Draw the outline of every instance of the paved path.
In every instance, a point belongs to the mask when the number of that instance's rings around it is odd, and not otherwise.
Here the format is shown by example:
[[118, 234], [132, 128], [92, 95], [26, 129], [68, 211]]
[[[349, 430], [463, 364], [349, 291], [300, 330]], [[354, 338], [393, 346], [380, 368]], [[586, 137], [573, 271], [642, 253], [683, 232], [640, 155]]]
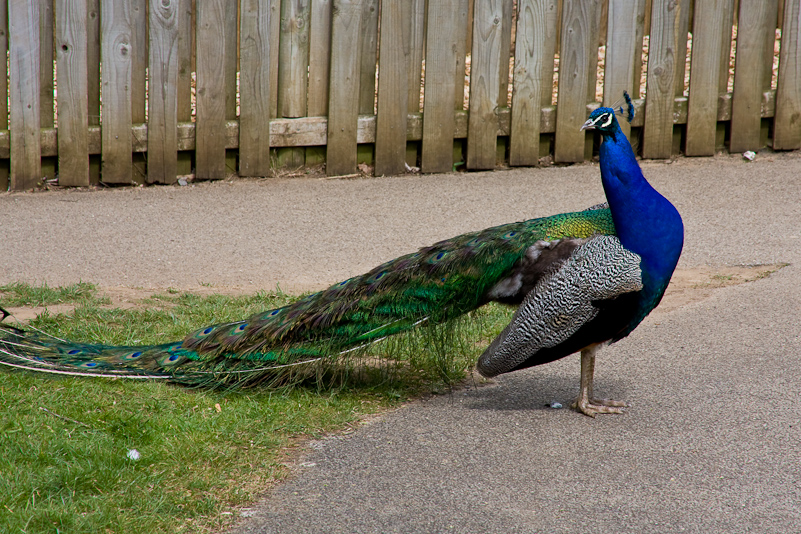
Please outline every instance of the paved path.
[[[600, 354], [595, 386], [599, 394], [632, 402], [628, 415], [588, 418], [570, 411], [545, 408], [552, 399], [566, 404], [578, 390], [578, 360], [575, 356], [544, 366], [500, 377], [491, 385], [417, 402], [385, 416], [347, 436], [320, 441], [291, 480], [277, 487], [235, 532], [563, 532], [567, 533], [718, 532], [800, 532], [801, 522], [801, 154], [760, 155], [754, 164], [732, 157], [643, 165], [647, 178], [677, 205], [686, 222], [686, 245], [680, 267], [791, 263], [767, 278], [714, 291], [707, 299], [667, 312], [656, 311], [631, 336]], [[0, 217], [5, 232], [0, 246], [0, 282], [24, 280], [61, 284], [83, 279], [107, 287], [122, 286], [198, 288], [202, 282], [221, 287], [311, 289], [354, 275], [392, 257], [441, 238], [503, 222], [586, 207], [602, 199], [597, 165], [566, 168], [349, 181], [289, 180], [97, 192], [0, 195]]]

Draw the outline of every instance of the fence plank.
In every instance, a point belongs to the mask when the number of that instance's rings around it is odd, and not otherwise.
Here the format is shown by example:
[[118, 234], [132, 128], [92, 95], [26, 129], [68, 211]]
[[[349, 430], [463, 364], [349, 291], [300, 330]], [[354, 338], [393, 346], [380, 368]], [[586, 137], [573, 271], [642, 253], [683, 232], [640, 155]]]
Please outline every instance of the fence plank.
[[499, 72], [498, 77], [500, 85], [498, 95], [498, 107], [508, 107], [510, 102], [509, 89], [510, 67], [510, 63], [512, 40], [512, 29], [514, 18], [515, 5], [518, 0], [502, 0], [501, 34], [500, 53], [500, 57], [498, 63]]
[[498, 107], [500, 84], [500, 63], [503, 57], [501, 51], [503, 32], [502, 24], [503, 20], [504, 0], [483, 0], [475, 4], [471, 66], [467, 153], [467, 169], [493, 169], [496, 161], [497, 127], [496, 111]]
[[331, 8], [332, 0], [313, 0], [311, 6], [311, 13], [309, 43], [309, 82], [307, 111], [309, 116], [327, 116], [328, 107], [331, 28]]
[[271, 70], [270, 86], [273, 88], [271, 92], [270, 117], [279, 117], [278, 108], [278, 82], [279, 74], [278, 64], [279, 60], [281, 16], [281, 0], [270, 0], [270, 65], [275, 66]]
[[598, 2], [582, 0], [564, 0], [562, 14], [558, 98], [558, 108], [555, 145], [555, 162], [579, 162], [585, 159], [585, 132], [579, 131], [587, 116], [587, 103], [590, 87], [595, 85], [595, 72], [590, 77], [590, 67], [594, 62], [591, 57], [592, 53], [597, 56], [598, 42], [590, 37], [597, 34], [593, 27], [598, 21], [596, 10], [600, 8]]
[[555, 68], [555, 55], [557, 47], [558, 21], [560, 11], [559, 6], [560, 0], [545, 0], [545, 7], [544, 18], [542, 23], [544, 27], [543, 45], [542, 88], [541, 102], [543, 107], [553, 106], [553, 96]]
[[[0, 133], [8, 134], [8, 99], [9, 95], [8, 84], [8, 71], [0, 68]], [[8, 37], [8, 2], [0, 2], [0, 57], [8, 57], [7, 55], [9, 42]], [[0, 163], [0, 192], [8, 191], [9, 183], [9, 160], [2, 160]]]
[[[281, 17], [278, 68], [278, 108], [279, 116], [287, 118], [305, 117], [307, 113], [307, 84], [309, 53], [309, 22], [311, 11], [310, 0], [283, 0], [281, 7]], [[293, 168], [304, 166], [305, 161], [305, 149], [288, 149], [279, 151], [278, 165]]]
[[[87, 66], [88, 108], [87, 112], [88, 124], [92, 126], [100, 126], [100, 86], [101, 82], [100, 61], [101, 24], [100, 17], [100, 0], [85, 0], [87, 7], [87, 21], [86, 30], [87, 52]], [[101, 157], [91, 156], [89, 160], [89, 179], [91, 184], [95, 185], [100, 182]]]
[[[131, 45], [131, 84], [130, 88], [131, 96], [131, 117], [133, 124], [142, 124], [146, 122], [146, 102], [145, 83], [149, 54], [147, 0], [130, 0], [132, 24]], [[146, 180], [147, 164], [143, 153], [137, 152], [132, 155], [133, 163], [132, 179], [137, 183], [143, 184]], [[136, 136], [135, 128], [132, 132], [132, 136]], [[134, 144], [140, 144], [133, 137]]]
[[[455, 60], [456, 64], [455, 75], [454, 110], [465, 110], [465, 98], [466, 86], [466, 57], [469, 50], [466, 42], [468, 22], [473, 20], [468, 16], [469, 10], [469, 0], [459, 0], [456, 4], [455, 10], [453, 14], [455, 31], [454, 36], [454, 42], [457, 43], [455, 53], [456, 53]], [[459, 45], [464, 42], [464, 48]]]
[[777, 0], [739, 0], [739, 19], [748, 23], [738, 25], [734, 89], [732, 97], [732, 111], [730, 137], [730, 152], [743, 152], [747, 150], [758, 150], [761, 146], [761, 109], [765, 69], [753, 69], [753, 65], [759, 65], [765, 58], [766, 41], [773, 41], [774, 34], [772, 27], [775, 23], [775, 18], [771, 22], [771, 14], [776, 15]]
[[378, 102], [376, 124], [375, 159], [375, 176], [401, 174], [405, 172], [406, 154], [407, 99], [407, 65], [409, 48], [403, 39], [409, 37], [409, 30], [405, 27], [410, 25], [411, 20], [403, 18], [404, 12], [400, 2], [387, 2], [382, 5], [381, 13], [380, 54], [380, 66], [378, 85]]
[[719, 65], [720, 72], [719, 79], [719, 89], [720, 93], [724, 93], [728, 92], [728, 81], [730, 73], [731, 46], [732, 42], [732, 30], [734, 14], [734, 2], [740, 0], [724, 0], [723, 25], [721, 53], [721, 57]]
[[360, 37], [361, 33], [362, 0], [334, 0], [332, 18], [331, 59], [329, 102], [328, 139], [326, 161], [326, 171], [328, 175], [340, 175], [351, 174], [355, 172], [357, 160], [357, 140], [359, 93], [359, 54], [353, 52], [361, 49]]
[[[674, 93], [676, 97], [683, 97], [685, 88], [684, 84], [686, 75], [689, 25], [690, 13], [694, 7], [690, 1], [686, 0], [679, 5], [679, 12], [677, 16], [677, 21], [675, 61], [675, 72]], [[697, 0], [693, 0], [696, 4]]]
[[288, 118], [303, 117], [306, 113], [307, 77], [309, 50], [309, 27], [310, 5], [309, 0], [283, 0], [281, 7], [281, 35], [279, 47], [278, 77], [278, 97], [279, 115]]
[[268, 0], [241, 0], [240, 31], [240, 91], [239, 174], [243, 176], [267, 176], [270, 172], [270, 149], [269, 122], [270, 88], [270, 12]]
[[676, 7], [686, 5], [670, 0], [653, 0], [651, 15], [651, 26], [646, 94], [645, 126], [643, 138], [643, 158], [669, 158], [672, 152], [673, 138], [673, 113], [675, 93], [675, 67], [674, 60], [677, 25], [680, 21]]
[[224, 0], [205, 0], [197, 4], [196, 40], [197, 44], [196, 61], [197, 68], [196, 111], [196, 175], [203, 179], [222, 179], [226, 176], [225, 155], [226, 83], [225, 70], [226, 16]]
[[688, 105], [688, 116], [685, 151], [687, 156], [709, 156], [715, 153], [715, 136], [717, 125], [717, 115], [719, 88], [719, 65], [722, 41], [721, 32], [727, 31], [722, 24], [726, 0], [696, 0], [694, 16], [692, 57]]
[[[643, 0], [634, 0], [634, 6], [631, 0], [610, 0], [608, 9], [607, 40], [604, 70], [604, 87], [603, 104], [608, 107], [613, 105], [621, 99], [624, 91], [628, 91], [630, 95], [636, 95], [639, 90], [639, 74], [635, 67], [641, 61], [642, 45], [642, 37], [638, 32], [638, 20], [642, 13]], [[630, 136], [630, 125], [627, 120], [619, 120], [620, 126], [626, 137]]]
[[[55, 124], [54, 120], [55, 114], [54, 70], [55, 50], [54, 42], [55, 32], [55, 23], [54, 0], [39, 0], [40, 8], [39, 14], [40, 18], [40, 64], [40, 128], [53, 128]], [[41, 180], [53, 179], [56, 174], [57, 158], [49, 157], [43, 157], [41, 165]]]
[[129, 4], [112, 0], [102, 0], [101, 8], [103, 15], [101, 21], [102, 37], [101, 60], [104, 67], [102, 71], [103, 117], [101, 133], [102, 139], [102, 182], [107, 183], [132, 183], [132, 139], [131, 135], [132, 121], [131, 83], [132, 73], [132, 29], [131, 9]]
[[379, 4], [378, 0], [362, 0], [362, 28], [360, 61], [359, 114], [375, 114], [376, 80]]
[[149, 0], [149, 71], [147, 178], [148, 183], [175, 183], [177, 174], [177, 96], [178, 58], [177, 53], [179, 0]]
[[457, 32], [452, 14], [458, 6], [458, 0], [429, 0], [427, 11], [425, 58], [424, 113], [421, 165], [422, 172], [448, 172], [452, 170], [453, 160], [454, 119], [455, 113], [454, 107], [455, 77], [454, 69], [457, 46], [462, 46], [454, 41]]
[[773, 148], [777, 150], [787, 150], [801, 148], [801, 2], [797, 0], [785, 0], [783, 13], [782, 36], [779, 64], [778, 82], [776, 94], [776, 112], [774, 124], [774, 137]]
[[419, 112], [421, 109], [421, 87], [422, 65], [424, 50], [425, 31], [426, 7], [426, 0], [410, 0], [408, 4], [408, 8], [411, 19], [409, 43], [410, 50], [408, 56], [409, 56], [407, 81], [408, 95], [407, 108], [408, 112]]
[[[179, 123], [192, 120], [192, 64], [194, 60], [194, 46], [195, 34], [193, 22], [194, 12], [194, 0], [179, 0], [178, 17], [178, 43], [177, 47], [178, 61], [178, 68], [176, 94], [177, 102], [177, 119]], [[189, 175], [192, 171], [192, 153], [182, 151], [177, 154], [177, 175]]]
[[41, 176], [40, 106], [39, 101], [40, 96], [39, 3], [27, 0], [8, 0], [10, 51], [9, 57], [10, 77], [10, 173], [10, 186], [12, 190], [23, 190], [33, 188], [39, 183]]
[[550, 100], [551, 84], [543, 85], [543, 73], [545, 41], [547, 33], [545, 27], [548, 5], [548, 0], [519, 0], [518, 5], [511, 119], [509, 164], [513, 166], [530, 166], [537, 165], [539, 161], [539, 145], [542, 93], [547, 92]]

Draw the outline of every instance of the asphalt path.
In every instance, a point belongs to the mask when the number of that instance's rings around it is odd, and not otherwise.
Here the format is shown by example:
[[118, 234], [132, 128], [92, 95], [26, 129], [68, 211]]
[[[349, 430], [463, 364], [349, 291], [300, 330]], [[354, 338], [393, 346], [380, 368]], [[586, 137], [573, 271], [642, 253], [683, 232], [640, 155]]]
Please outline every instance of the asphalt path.
[[[801, 154], [764, 154], [751, 164], [736, 156], [642, 164], [647, 178], [677, 206], [685, 221], [686, 240], [680, 268], [789, 263], [774, 274], [756, 281], [717, 289], [707, 297], [664, 313], [658, 310], [627, 338], [599, 355], [595, 387], [600, 396], [627, 400], [632, 405], [627, 415], [590, 417], [545, 406], [553, 400], [567, 405], [577, 392], [579, 361], [575, 355], [545, 366], [501, 376], [492, 383], [414, 402], [364, 425], [348, 436], [335, 436], [313, 443], [288, 481], [275, 487], [233, 531], [237, 533], [308, 532], [536, 532], [571, 533], [716, 532], [801, 533]], [[439, 239], [500, 223], [583, 208], [603, 200], [597, 164], [570, 167], [342, 181], [313, 179], [243, 181], [192, 186], [0, 195], [0, 283], [27, 281], [57, 285], [83, 280], [105, 287], [274, 289], [318, 289]]]

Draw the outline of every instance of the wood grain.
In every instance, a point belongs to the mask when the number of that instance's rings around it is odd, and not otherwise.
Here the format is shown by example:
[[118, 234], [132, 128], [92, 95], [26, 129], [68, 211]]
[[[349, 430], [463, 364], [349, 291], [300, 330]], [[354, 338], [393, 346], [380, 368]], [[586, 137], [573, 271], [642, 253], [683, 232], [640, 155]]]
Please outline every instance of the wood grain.
[[539, 163], [539, 146], [542, 93], [547, 92], [550, 100], [551, 81], [543, 85], [543, 73], [545, 61], [545, 41], [547, 34], [545, 27], [549, 0], [519, 0], [518, 9], [514, 70], [514, 89], [512, 99], [509, 164], [513, 166], [533, 166]]
[[737, 44], [730, 137], [730, 151], [734, 153], [761, 149], [761, 108], [764, 83], [765, 69], [754, 69], [754, 65], [760, 65], [765, 58], [766, 41], [773, 42], [775, 21], [778, 0], [739, 0], [739, 20], [749, 20], [748, 24], [738, 24]]
[[495, 168], [497, 136], [497, 120], [496, 111], [498, 107], [500, 84], [500, 71], [499, 64], [502, 60], [501, 50], [503, 35], [503, 19], [504, 0], [483, 0], [475, 4], [474, 19], [468, 126], [467, 169], [490, 169]]
[[598, 34], [592, 29], [598, 22], [596, 10], [600, 8], [597, 1], [574, 0], [564, 0], [562, 13], [557, 120], [555, 146], [555, 162], [579, 162], [585, 159], [585, 132], [579, 130], [586, 120], [588, 96], [594, 86], [595, 73], [589, 74], [594, 61], [590, 58], [593, 54], [597, 55], [598, 42], [591, 37]]
[[132, 183], [132, 111], [131, 90], [132, 68], [132, 35], [133, 31], [130, 5], [116, 0], [102, 0], [101, 8], [103, 15], [101, 22], [102, 35], [101, 52], [101, 60], [104, 66], [102, 71], [103, 117], [101, 133], [102, 145], [102, 181], [106, 183]]
[[673, 112], [675, 93], [675, 61], [677, 25], [680, 19], [677, 10], [686, 7], [688, 1], [680, 2], [673, 0], [653, 0], [652, 4], [645, 114], [645, 127], [643, 135], [643, 158], [665, 159], [671, 157], [673, 142]]
[[797, 0], [786, 0], [784, 4], [782, 32], [782, 39], [779, 62], [778, 82], [776, 94], [776, 117], [774, 123], [774, 136], [773, 149], [789, 150], [801, 148], [801, 2]]
[[717, 125], [717, 107], [719, 91], [719, 68], [722, 40], [721, 33], [726, 30], [723, 24], [726, 0], [696, 0], [693, 32], [693, 41], [688, 106], [688, 116], [685, 153], [689, 156], [710, 156], [715, 154], [715, 136]]
[[421, 163], [421, 171], [426, 172], [447, 172], [452, 170], [453, 160], [454, 118], [455, 114], [454, 105], [455, 81], [456, 49], [461, 45], [454, 40], [457, 32], [452, 14], [458, 5], [458, 0], [428, 0], [425, 58], [424, 115]]
[[10, 189], [15, 190], [24, 190], [33, 188], [40, 182], [41, 176], [40, 106], [39, 101], [40, 96], [39, 3], [26, 0], [9, 0], [9, 45], [10, 129]]
[[342, 175], [354, 173], [356, 169], [359, 92], [359, 55], [353, 50], [360, 50], [362, 4], [362, 0], [334, 0], [332, 21], [331, 62], [327, 135], [326, 171], [328, 175]]
[[226, 118], [225, 45], [226, 13], [224, 0], [204, 0], [197, 5], [196, 39], [197, 43], [197, 83], [196, 98], [197, 102], [196, 123], [196, 174], [199, 179], [222, 179], [226, 176], [224, 127]]
[[[608, 107], [612, 106], [621, 100], [625, 90], [635, 99], [639, 90], [639, 72], [636, 68], [637, 62], [641, 63], [642, 43], [642, 35], [637, 31], [645, 0], [634, 0], [633, 5], [631, 0], [609, 0], [606, 44], [603, 104]], [[619, 117], [618, 121], [623, 132], [628, 138], [631, 127], [627, 120]]]
[[179, 4], [178, 0], [149, 0], [149, 69], [148, 92], [147, 183], [172, 183], [176, 182], [178, 141], [177, 134], [177, 110], [178, 46], [178, 18]]
[[243, 176], [267, 176], [270, 172], [270, 155], [269, 112], [271, 88], [270, 83], [270, 42], [269, 33], [271, 13], [268, 0], [241, 0], [240, 33], [240, 101], [239, 174]]
[[403, 19], [404, 14], [401, 4], [389, 2], [383, 5], [381, 12], [380, 56], [381, 66], [379, 74], [375, 150], [375, 176], [401, 174], [405, 172], [406, 157], [407, 95], [407, 67], [409, 47], [404, 41], [410, 33], [407, 27], [411, 22], [410, 18]]

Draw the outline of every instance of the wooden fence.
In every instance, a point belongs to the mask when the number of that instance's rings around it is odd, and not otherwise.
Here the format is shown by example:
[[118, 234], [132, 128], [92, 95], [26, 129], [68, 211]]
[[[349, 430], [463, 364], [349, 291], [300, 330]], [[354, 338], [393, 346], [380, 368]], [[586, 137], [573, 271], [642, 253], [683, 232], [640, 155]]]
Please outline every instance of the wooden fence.
[[69, 0], [9, 0], [0, 6], [0, 51], [9, 55], [6, 78], [0, 81], [0, 115], [10, 119], [0, 126], [0, 189], [25, 190], [48, 182], [70, 187], [94, 184], [174, 183], [181, 174], [209, 180], [229, 175], [266, 176], [277, 166], [292, 168], [325, 162], [328, 175], [354, 174], [361, 160], [374, 164], [375, 175], [403, 173], [413, 165], [425, 172], [449, 172], [457, 162], [469, 169], [491, 169], [499, 163], [533, 167], [546, 155], [558, 162], [576, 162], [592, 157], [594, 137], [578, 130], [593, 107], [614, 102], [628, 88], [638, 109], [630, 131], [644, 158], [666, 158], [681, 151], [689, 155], [710, 155], [725, 145], [732, 151], [801, 148], [801, 0]]

